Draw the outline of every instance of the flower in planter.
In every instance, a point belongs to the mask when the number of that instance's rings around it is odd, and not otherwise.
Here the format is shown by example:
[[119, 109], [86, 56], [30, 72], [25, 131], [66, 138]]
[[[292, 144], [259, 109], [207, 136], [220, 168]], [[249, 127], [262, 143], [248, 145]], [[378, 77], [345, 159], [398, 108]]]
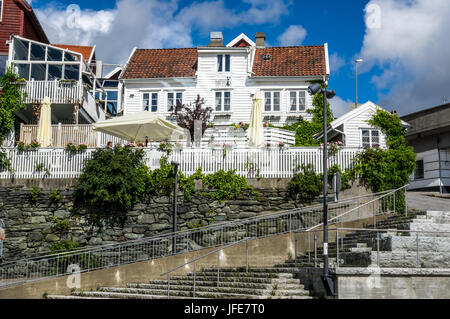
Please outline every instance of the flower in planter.
[[280, 149], [284, 149], [286, 146], [287, 145], [283, 142], [279, 142], [279, 145], [278, 145]]
[[79, 143], [78, 150], [79, 151], [83, 151], [87, 149], [88, 148], [87, 144], [83, 143], [81, 143], [80, 145]]
[[265, 148], [270, 149], [272, 146], [273, 145], [269, 142], [266, 142], [264, 145]]
[[35, 139], [34, 138], [29, 146], [30, 149], [36, 149], [40, 147], [41, 146], [39, 142]]
[[131, 142], [126, 142], [128, 143], [125, 143], [124, 147], [131, 147], [132, 148], [137, 146], [135, 144]]
[[265, 128], [269, 127], [269, 123], [267, 122], [266, 121], [263, 125], [265, 126], [263, 127], [267, 127]]
[[17, 143], [17, 149], [20, 151], [24, 151], [26, 148], [26, 146], [24, 142], [20, 141]]
[[72, 154], [73, 154], [77, 153], [78, 149], [76, 145], [75, 146], [72, 142], [68, 142], [70, 143], [66, 144], [65, 150]]

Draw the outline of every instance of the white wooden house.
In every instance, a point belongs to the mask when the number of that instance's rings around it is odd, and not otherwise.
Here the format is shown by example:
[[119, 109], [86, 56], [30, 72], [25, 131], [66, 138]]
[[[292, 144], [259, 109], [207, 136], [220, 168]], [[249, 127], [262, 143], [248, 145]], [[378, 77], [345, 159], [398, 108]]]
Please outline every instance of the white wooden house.
[[[386, 148], [386, 136], [378, 129], [371, 126], [368, 122], [378, 110], [383, 108], [369, 101], [357, 108], [350, 111], [332, 122], [331, 123], [328, 129], [328, 140], [334, 142], [342, 142], [345, 147], [362, 148], [379, 147]], [[313, 137], [317, 140], [323, 139], [323, 132]]]
[[210, 45], [193, 48], [171, 49], [134, 49], [120, 77], [119, 96], [124, 115], [147, 110], [163, 117], [169, 117], [173, 110], [173, 106], [179, 103], [188, 104], [193, 102], [198, 95], [205, 99], [206, 105], [213, 108], [213, 123], [217, 126], [229, 126], [234, 123], [249, 123], [254, 92], [261, 91], [263, 98], [263, 121], [275, 125], [282, 125], [297, 121], [300, 116], [307, 119], [311, 118], [306, 110], [312, 107], [312, 98], [307, 92], [309, 81], [319, 79], [329, 79], [328, 44], [317, 46], [265, 47], [265, 33], [256, 33], [255, 42], [242, 33], [225, 46], [220, 32], [212, 32]]

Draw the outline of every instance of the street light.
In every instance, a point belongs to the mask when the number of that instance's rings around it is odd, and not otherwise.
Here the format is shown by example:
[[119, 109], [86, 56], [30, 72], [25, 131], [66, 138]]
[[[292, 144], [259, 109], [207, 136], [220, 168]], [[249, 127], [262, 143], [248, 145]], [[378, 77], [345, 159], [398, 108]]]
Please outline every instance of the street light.
[[365, 60], [361, 59], [357, 59], [356, 61], [355, 59], [356, 73], [356, 97], [355, 108], [359, 107], [358, 106], [358, 63], [361, 63]]
[[323, 93], [324, 122], [323, 163], [323, 179], [324, 187], [323, 192], [324, 192], [323, 215], [323, 244], [324, 266], [324, 272], [323, 279], [324, 285], [328, 295], [332, 296], [336, 296], [335, 282], [335, 278], [331, 277], [328, 270], [329, 266], [328, 259], [328, 175], [328, 168], [327, 131], [328, 127], [327, 122], [327, 99], [332, 99], [336, 95], [336, 91], [332, 90], [331, 91], [327, 90], [326, 86], [324, 84], [324, 88], [321, 88], [320, 84], [315, 83], [308, 88], [308, 92], [310, 95], [314, 95], [320, 91]]

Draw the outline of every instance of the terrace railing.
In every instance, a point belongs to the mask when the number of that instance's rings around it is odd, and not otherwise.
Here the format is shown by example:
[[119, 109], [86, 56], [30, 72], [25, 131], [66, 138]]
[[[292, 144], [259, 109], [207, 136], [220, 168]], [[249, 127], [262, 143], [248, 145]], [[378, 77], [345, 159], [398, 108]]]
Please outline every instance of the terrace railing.
[[82, 81], [67, 82], [53, 81], [36, 81], [32, 80], [17, 85], [21, 92], [26, 93], [25, 103], [42, 103], [45, 97], [49, 97], [52, 104], [81, 104], [84, 90]]
[[[236, 170], [237, 174], [249, 178], [291, 178], [302, 165], [312, 164], [318, 174], [322, 172], [322, 148], [293, 148], [281, 149], [277, 148], [265, 149], [237, 148], [227, 151], [222, 148], [214, 149], [207, 149], [187, 148], [181, 151], [174, 151], [169, 157], [169, 161], [175, 160], [179, 162], [181, 171], [187, 176], [193, 175], [198, 168], [202, 167], [204, 173], [213, 173], [220, 170]], [[85, 164], [85, 160], [90, 159], [94, 149], [90, 148], [85, 151], [75, 154], [71, 154], [62, 148], [54, 149], [44, 148], [26, 151], [19, 151], [13, 148], [7, 148], [5, 150], [12, 164], [13, 172], [4, 171], [0, 172], [0, 178], [28, 179], [33, 178], [75, 178], [80, 175]], [[349, 169], [353, 164], [353, 159], [361, 150], [353, 148], [343, 148], [336, 155], [329, 158], [329, 165], [337, 164], [343, 169]], [[160, 159], [164, 154], [156, 149], [145, 148], [145, 159], [148, 167], [153, 170], [160, 167]], [[80, 127], [79, 134], [90, 134], [81, 127]], [[58, 128], [53, 128], [58, 136]], [[40, 167], [41, 171], [36, 171], [36, 167]], [[55, 138], [65, 140], [61, 136]]]
[[[255, 239], [308, 230], [321, 223], [323, 211], [321, 204], [278, 213], [273, 213], [246, 219], [214, 224], [206, 227], [162, 235], [123, 243], [86, 248], [74, 251], [27, 259], [6, 263], [0, 265], [0, 288], [21, 283], [72, 274], [74, 270], [80, 273], [165, 257], [176, 254], [197, 251], [203, 249], [220, 247], [232, 244], [245, 239]], [[345, 214], [347, 212], [358, 208], [369, 202], [375, 202], [378, 208], [376, 216], [395, 212], [394, 196], [400, 199], [406, 188], [404, 187], [396, 190], [352, 198], [335, 203], [329, 203], [329, 216], [330, 220], [338, 216], [347, 216], [346, 221], [363, 219], [373, 215], [373, 211], [362, 211], [359, 215]]]

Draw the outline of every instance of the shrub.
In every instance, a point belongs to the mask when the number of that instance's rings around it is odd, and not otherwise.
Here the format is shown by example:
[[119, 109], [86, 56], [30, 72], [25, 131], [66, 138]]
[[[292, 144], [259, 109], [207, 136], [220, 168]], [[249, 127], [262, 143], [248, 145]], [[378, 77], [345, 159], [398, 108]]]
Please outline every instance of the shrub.
[[29, 194], [30, 198], [33, 202], [37, 202], [38, 198], [38, 196], [39, 196], [41, 192], [38, 186], [34, 186], [29, 190]]
[[75, 198], [81, 203], [102, 207], [108, 209], [112, 207], [125, 211], [144, 198], [150, 181], [147, 167], [144, 163], [144, 153], [142, 149], [134, 149], [127, 147], [117, 146], [113, 148], [99, 149], [94, 152], [91, 159], [87, 161], [82, 173], [75, 188]]
[[51, 190], [49, 194], [49, 200], [54, 203], [57, 202], [59, 202], [61, 198], [60, 191], [58, 190]]
[[214, 191], [210, 193], [206, 193], [207, 195], [216, 199], [220, 201], [226, 200], [233, 199], [237, 198], [241, 192], [245, 190], [249, 190], [253, 191], [253, 187], [249, 186], [245, 178], [236, 174], [235, 170], [231, 170], [227, 172], [223, 170], [221, 170], [213, 174], [207, 175], [203, 178], [203, 186], [209, 188]]
[[321, 174], [316, 174], [313, 166], [309, 165], [305, 166], [301, 166], [302, 172], [295, 174], [288, 186], [288, 190], [291, 195], [302, 203], [311, 203], [314, 199], [320, 195], [322, 191], [323, 185]]

